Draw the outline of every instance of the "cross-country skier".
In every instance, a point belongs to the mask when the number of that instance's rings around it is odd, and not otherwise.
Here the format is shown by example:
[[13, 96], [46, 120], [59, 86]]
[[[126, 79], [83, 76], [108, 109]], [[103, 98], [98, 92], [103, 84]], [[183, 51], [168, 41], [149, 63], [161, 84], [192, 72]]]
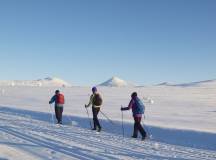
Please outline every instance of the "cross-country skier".
[[123, 107], [122, 106], [121, 111], [123, 111], [127, 110], [132, 109], [133, 116], [134, 120], [134, 129], [132, 137], [135, 138], [137, 138], [138, 134], [138, 130], [140, 132], [142, 136], [142, 140], [145, 140], [146, 136], [146, 133], [144, 129], [141, 124], [142, 115], [144, 114], [144, 105], [140, 99], [138, 97], [136, 92], [133, 92], [131, 95], [131, 100], [128, 106], [129, 107]]
[[49, 102], [49, 104], [51, 104], [55, 102], [55, 113], [57, 121], [57, 124], [62, 124], [62, 116], [64, 103], [65, 103], [64, 97], [63, 93], [62, 95], [58, 89], [57, 91], [56, 89], [55, 94], [51, 99]]
[[90, 99], [88, 105], [85, 105], [86, 108], [90, 106], [91, 104], [92, 106], [93, 120], [94, 124], [94, 128], [91, 130], [97, 130], [99, 133], [101, 130], [101, 126], [98, 119], [98, 113], [100, 112], [100, 108], [102, 104], [102, 99], [101, 95], [97, 92], [97, 88], [95, 87], [92, 88], [92, 93], [93, 93], [90, 97]]

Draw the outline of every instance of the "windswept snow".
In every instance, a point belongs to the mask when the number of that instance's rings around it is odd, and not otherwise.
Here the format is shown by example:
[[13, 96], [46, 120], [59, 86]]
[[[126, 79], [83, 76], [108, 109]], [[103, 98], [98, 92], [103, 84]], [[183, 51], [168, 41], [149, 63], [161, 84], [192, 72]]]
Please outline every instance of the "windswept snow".
[[44, 87], [71, 87], [71, 84], [70, 84], [63, 80], [58, 78], [54, 78], [48, 77], [44, 79], [32, 80], [16, 80], [0, 81], [0, 86], [29, 86], [33, 87], [33, 86], [37, 87], [35, 86]]
[[105, 82], [99, 85], [100, 86], [115, 87], [120, 87], [133, 86], [133, 85], [119, 78], [114, 76], [115, 77], [113, 77]]

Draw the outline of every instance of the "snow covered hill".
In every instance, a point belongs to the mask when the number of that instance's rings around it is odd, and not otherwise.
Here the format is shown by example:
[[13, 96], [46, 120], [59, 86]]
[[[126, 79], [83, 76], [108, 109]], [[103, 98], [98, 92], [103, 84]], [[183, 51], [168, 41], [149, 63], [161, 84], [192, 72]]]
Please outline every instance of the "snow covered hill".
[[114, 76], [115, 77], [113, 77], [110, 79], [106, 81], [99, 85], [99, 86], [114, 87], [124, 87], [133, 86], [133, 85], [119, 78]]
[[0, 81], [0, 86], [29, 86], [36, 87], [34, 86], [45, 87], [71, 87], [71, 84], [68, 83], [61, 79], [57, 78], [55, 78], [47, 77], [47, 78], [35, 80], [14, 80], [4, 81]]
[[170, 83], [166, 82], [158, 84], [157, 86], [169, 86], [184, 87], [199, 87], [212, 86], [216, 86], [216, 81], [215, 79], [213, 80], [209, 80], [194, 82], [189, 83], [175, 84]]

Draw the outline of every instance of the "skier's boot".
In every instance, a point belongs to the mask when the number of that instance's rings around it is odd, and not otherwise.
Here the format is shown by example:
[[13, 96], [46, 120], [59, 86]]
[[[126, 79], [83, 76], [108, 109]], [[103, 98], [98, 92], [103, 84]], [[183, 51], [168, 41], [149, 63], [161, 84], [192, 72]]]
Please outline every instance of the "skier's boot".
[[97, 130], [97, 132], [101, 132], [101, 128], [102, 129], [100, 126]]
[[146, 140], [146, 135], [144, 138], [143, 136], [141, 140], [143, 141]]

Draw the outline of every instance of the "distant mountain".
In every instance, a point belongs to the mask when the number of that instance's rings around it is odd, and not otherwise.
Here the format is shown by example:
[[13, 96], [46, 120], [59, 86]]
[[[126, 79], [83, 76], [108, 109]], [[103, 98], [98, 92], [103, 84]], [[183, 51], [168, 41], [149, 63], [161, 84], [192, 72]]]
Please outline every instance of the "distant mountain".
[[121, 87], [134, 86], [132, 84], [125, 81], [119, 78], [114, 76], [115, 77], [113, 77], [110, 79], [99, 85], [100, 86], [115, 87]]
[[0, 81], [0, 86], [30, 86], [47, 87], [69, 87], [72, 85], [68, 83], [61, 79], [57, 78], [55, 78], [47, 77], [47, 78], [35, 80], [12, 80], [4, 81]]
[[157, 86], [167, 86], [172, 85], [167, 82], [162, 82], [164, 83], [157, 84]]
[[216, 79], [212, 80], [208, 80], [195, 82], [187, 83], [177, 84], [173, 84], [166, 82], [158, 84], [157, 86], [169, 86], [184, 87], [188, 87], [199, 86], [214, 85], [216, 86]]

